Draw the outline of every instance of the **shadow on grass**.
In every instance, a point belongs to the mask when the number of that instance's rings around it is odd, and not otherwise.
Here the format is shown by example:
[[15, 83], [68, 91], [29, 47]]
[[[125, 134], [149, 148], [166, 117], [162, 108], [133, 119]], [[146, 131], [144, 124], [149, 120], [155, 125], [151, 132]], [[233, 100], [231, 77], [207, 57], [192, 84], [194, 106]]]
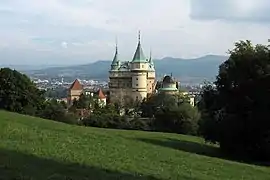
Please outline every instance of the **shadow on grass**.
[[255, 162], [247, 158], [242, 157], [238, 156], [229, 156], [225, 154], [217, 147], [212, 146], [205, 143], [199, 143], [190, 141], [175, 139], [168, 138], [164, 139], [150, 139], [138, 138], [140, 139], [135, 139], [146, 143], [147, 143], [165, 147], [167, 147], [187, 152], [205, 156], [218, 158], [237, 162], [262, 166], [269, 166], [269, 163], [261, 162]]
[[147, 143], [165, 147], [167, 147], [179, 150], [186, 152], [193, 153], [200, 155], [202, 155], [212, 157], [223, 157], [221, 151], [220, 153], [219, 148], [215, 147], [205, 144], [198, 143], [190, 141], [174, 139], [169, 138], [163, 139], [150, 139], [138, 138], [140, 139], [135, 139], [146, 143]]
[[2, 149], [0, 149], [0, 180], [8, 180], [12, 179], [17, 180], [21, 179], [26, 180], [43, 180], [47, 179], [54, 180], [100, 180], [143, 180], [147, 179], [152, 180], [159, 180], [151, 176], [145, 176], [138, 174], [127, 174], [119, 172], [102, 169], [97, 167], [93, 167], [85, 166], [78, 164], [70, 164], [42, 158], [32, 155], [25, 154], [20, 152]]

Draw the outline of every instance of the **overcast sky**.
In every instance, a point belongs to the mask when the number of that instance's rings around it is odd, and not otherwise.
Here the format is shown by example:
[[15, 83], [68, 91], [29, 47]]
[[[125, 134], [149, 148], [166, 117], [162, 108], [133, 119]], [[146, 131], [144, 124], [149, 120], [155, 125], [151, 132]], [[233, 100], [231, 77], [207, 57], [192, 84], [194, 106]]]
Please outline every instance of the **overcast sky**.
[[188, 58], [202, 56], [208, 54], [224, 54], [233, 47], [233, 43], [241, 39], [248, 39], [256, 43], [266, 44], [270, 34], [270, 0], [265, 0], [0, 0], [0, 63], [9, 61], [13, 63], [24, 64], [17, 57], [21, 57], [27, 63], [40, 63], [39, 58], [48, 63], [62, 64], [67, 56], [67, 63], [85, 63], [100, 59], [112, 59], [114, 51], [116, 35], [118, 40], [120, 57], [124, 60], [132, 59], [137, 43], [137, 31], [141, 30], [143, 47], [145, 54], [149, 54], [150, 48], [155, 59], [167, 56]]

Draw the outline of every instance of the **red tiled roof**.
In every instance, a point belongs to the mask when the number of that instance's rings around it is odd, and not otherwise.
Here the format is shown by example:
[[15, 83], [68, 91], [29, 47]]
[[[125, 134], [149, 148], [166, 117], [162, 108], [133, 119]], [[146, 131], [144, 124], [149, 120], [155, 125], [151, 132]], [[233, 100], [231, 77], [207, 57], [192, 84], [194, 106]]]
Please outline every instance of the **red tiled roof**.
[[99, 89], [98, 94], [99, 98], [102, 99], [106, 99], [106, 97], [102, 91], [103, 90]]
[[76, 79], [72, 84], [70, 88], [70, 90], [83, 90], [83, 87], [80, 83], [78, 79]]

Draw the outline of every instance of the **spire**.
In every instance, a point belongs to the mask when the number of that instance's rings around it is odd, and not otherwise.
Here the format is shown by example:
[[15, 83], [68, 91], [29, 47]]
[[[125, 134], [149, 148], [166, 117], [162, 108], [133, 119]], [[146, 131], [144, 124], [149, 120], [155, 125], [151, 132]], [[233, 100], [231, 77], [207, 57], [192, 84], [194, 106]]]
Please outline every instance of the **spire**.
[[111, 70], [116, 70], [116, 68], [117, 68], [119, 64], [118, 53], [118, 47], [117, 36], [116, 38], [115, 53], [111, 66]]
[[145, 62], [146, 60], [146, 59], [143, 52], [141, 45], [141, 34], [139, 30], [138, 37], [138, 43], [135, 54], [134, 55], [132, 62]]
[[141, 33], [139, 29], [138, 36], [138, 42], [140, 45], [141, 37]]
[[152, 58], [152, 50], [150, 49], [149, 62], [151, 65], [154, 65]]

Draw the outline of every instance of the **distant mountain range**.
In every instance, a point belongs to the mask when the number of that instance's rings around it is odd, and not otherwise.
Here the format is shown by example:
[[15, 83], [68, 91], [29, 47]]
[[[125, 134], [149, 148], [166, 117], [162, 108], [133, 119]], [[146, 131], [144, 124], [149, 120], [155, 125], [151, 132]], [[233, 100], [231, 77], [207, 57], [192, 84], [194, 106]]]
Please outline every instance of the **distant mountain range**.
[[[225, 56], [209, 55], [199, 58], [191, 59], [185, 59], [168, 57], [158, 60], [154, 60], [156, 70], [156, 74], [158, 78], [162, 77], [166, 74], [171, 74], [180, 81], [184, 82], [195, 83], [201, 82], [204, 80], [213, 80], [217, 74], [219, 65], [223, 62], [229, 58]], [[88, 78], [102, 80], [108, 80], [108, 71], [110, 67], [111, 61], [98, 61], [93, 63], [82, 65], [78, 65], [63, 67], [51, 67], [42, 69], [32, 70], [23, 70], [23, 72], [31, 76], [40, 77], [53, 77], [76, 78]]]

